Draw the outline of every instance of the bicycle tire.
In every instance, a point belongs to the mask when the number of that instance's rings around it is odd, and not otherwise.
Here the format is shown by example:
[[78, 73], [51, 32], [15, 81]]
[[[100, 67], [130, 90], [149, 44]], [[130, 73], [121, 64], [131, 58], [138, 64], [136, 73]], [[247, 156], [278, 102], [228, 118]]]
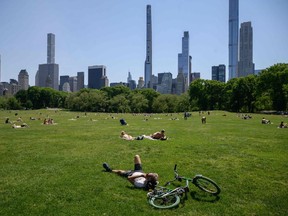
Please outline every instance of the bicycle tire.
[[212, 180], [204, 176], [199, 176], [201, 175], [194, 177], [192, 181], [193, 184], [203, 191], [214, 195], [218, 195], [221, 191], [220, 187]]
[[149, 204], [156, 208], [162, 209], [166, 209], [176, 207], [180, 202], [180, 197], [176, 194], [170, 194], [170, 195], [163, 197], [155, 196], [148, 199]]

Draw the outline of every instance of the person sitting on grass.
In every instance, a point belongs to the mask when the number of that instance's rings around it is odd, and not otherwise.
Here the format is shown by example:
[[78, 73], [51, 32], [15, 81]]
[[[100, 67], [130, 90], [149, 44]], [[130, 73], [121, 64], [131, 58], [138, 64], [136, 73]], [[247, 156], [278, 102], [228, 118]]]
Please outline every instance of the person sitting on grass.
[[167, 138], [165, 135], [165, 131], [163, 128], [160, 132], [156, 132], [151, 135], [150, 134], [151, 138], [159, 140], [166, 140]]
[[158, 174], [156, 173], [147, 173], [143, 172], [143, 170], [141, 160], [139, 155], [135, 155], [134, 158], [134, 170], [117, 170], [110, 168], [108, 164], [103, 162], [103, 166], [106, 172], [111, 172], [119, 175], [128, 179], [129, 182], [134, 185], [134, 187], [148, 190], [150, 189], [154, 189], [155, 187], [158, 183]]
[[287, 128], [287, 123], [284, 123], [282, 120], [278, 128]]
[[264, 124], [270, 124], [271, 123], [270, 120], [268, 120], [263, 117], [261, 123]]

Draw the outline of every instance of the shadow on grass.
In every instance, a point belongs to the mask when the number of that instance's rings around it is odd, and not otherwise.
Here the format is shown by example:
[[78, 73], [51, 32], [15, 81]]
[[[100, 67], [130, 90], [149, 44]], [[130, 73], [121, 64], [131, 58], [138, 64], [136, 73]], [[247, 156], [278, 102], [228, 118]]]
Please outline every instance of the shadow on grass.
[[201, 201], [202, 202], [208, 202], [212, 203], [216, 202], [221, 199], [220, 198], [217, 194], [217, 196], [210, 194], [202, 192], [199, 192], [194, 191], [190, 192], [190, 194], [193, 200]]

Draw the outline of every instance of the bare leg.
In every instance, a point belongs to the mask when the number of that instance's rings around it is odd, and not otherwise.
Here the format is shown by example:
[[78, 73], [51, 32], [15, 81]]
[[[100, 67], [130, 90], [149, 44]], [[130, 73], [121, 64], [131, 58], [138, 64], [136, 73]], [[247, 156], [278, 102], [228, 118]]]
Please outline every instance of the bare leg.
[[125, 172], [127, 171], [123, 170], [112, 170], [112, 172], [117, 174], [120, 175], [124, 173]]
[[134, 164], [141, 164], [141, 160], [139, 155], [135, 155], [134, 158]]

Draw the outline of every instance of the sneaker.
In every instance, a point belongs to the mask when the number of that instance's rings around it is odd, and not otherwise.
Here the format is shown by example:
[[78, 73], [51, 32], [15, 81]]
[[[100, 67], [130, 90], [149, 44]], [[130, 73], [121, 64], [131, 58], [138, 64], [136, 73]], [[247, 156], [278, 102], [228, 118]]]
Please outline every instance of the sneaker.
[[103, 166], [107, 172], [112, 172], [112, 170], [106, 162], [104, 164], [103, 162]]

